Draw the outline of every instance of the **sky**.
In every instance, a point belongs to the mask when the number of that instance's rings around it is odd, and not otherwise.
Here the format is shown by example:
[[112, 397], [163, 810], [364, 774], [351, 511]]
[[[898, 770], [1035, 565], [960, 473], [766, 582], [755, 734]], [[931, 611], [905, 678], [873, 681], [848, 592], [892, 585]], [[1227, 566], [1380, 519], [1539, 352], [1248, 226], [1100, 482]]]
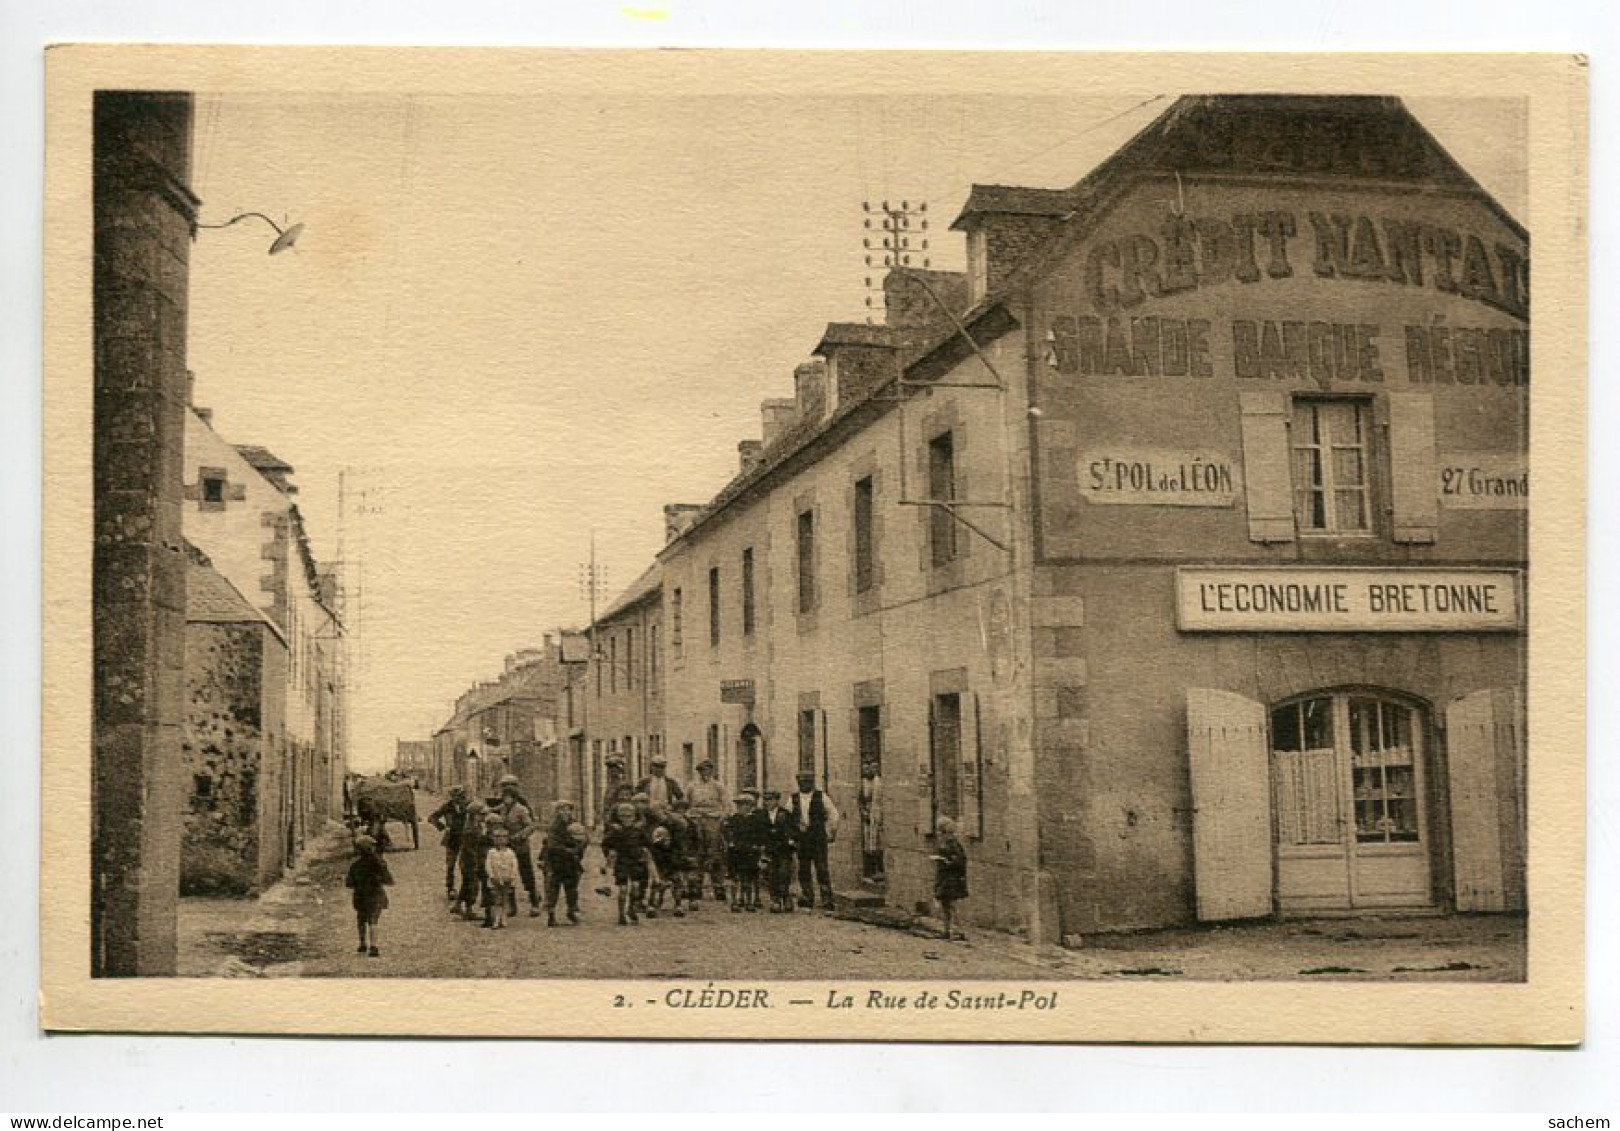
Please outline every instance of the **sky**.
[[[947, 230], [974, 182], [1060, 187], [1074, 182], [1171, 104], [1176, 91], [1157, 97], [728, 95], [635, 98], [586, 92], [565, 97], [197, 95], [193, 181], [207, 223], [250, 210], [307, 226], [294, 251], [268, 259], [269, 229], [250, 221], [200, 235], [193, 247], [189, 350], [196, 399], [228, 442], [265, 445], [291, 465], [317, 557], [344, 560], [353, 648], [350, 764], [369, 769], [390, 763], [396, 738], [427, 738], [450, 714], [455, 696], [549, 631], [588, 619], [580, 572], [595, 545], [609, 600], [647, 566], [662, 543], [662, 505], [706, 502], [736, 471], [738, 440], [760, 436], [759, 401], [792, 394], [792, 374], [830, 322], [865, 317], [862, 200], [927, 201], [934, 267], [962, 268], [960, 235]], [[1462, 165], [1521, 222], [1527, 215], [1523, 107], [1505, 100], [1409, 99], [1408, 106]]]

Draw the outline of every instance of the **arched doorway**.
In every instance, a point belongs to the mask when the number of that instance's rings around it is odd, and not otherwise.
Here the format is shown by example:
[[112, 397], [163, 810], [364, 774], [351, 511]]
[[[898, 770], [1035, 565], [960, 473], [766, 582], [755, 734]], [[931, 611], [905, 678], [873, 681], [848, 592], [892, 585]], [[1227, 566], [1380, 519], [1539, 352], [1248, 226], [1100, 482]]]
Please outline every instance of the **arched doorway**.
[[736, 789], [741, 790], [760, 790], [765, 785], [762, 761], [763, 740], [761, 731], [753, 722], [749, 722], [740, 730], [736, 750]]
[[1270, 710], [1270, 760], [1278, 910], [1284, 912], [1426, 906], [1433, 902], [1427, 805], [1429, 783], [1425, 757], [1427, 714], [1413, 701], [1378, 691], [1355, 689], [1308, 693], [1275, 706]]

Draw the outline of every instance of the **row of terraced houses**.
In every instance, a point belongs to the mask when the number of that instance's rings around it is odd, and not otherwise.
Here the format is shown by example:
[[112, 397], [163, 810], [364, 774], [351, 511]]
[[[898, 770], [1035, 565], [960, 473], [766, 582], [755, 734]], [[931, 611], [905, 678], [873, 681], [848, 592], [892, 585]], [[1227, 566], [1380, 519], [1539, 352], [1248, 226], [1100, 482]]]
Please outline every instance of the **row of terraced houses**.
[[657, 753], [685, 780], [707, 759], [731, 789], [791, 788], [797, 774], [812, 772], [848, 817], [832, 861], [841, 894], [910, 908], [930, 898], [932, 837], [942, 816], [957, 818], [970, 854], [971, 920], [1045, 939], [1204, 920], [1397, 908], [1510, 912], [1524, 909], [1528, 341], [1528, 235], [1395, 98], [1185, 97], [1080, 181], [1060, 189], [975, 185], [952, 227], [966, 238], [966, 272], [892, 270], [884, 325], [831, 323], [793, 374], [792, 395], [761, 405], [762, 438], [740, 443], [737, 474], [707, 505], [666, 509], [667, 542], [645, 573], [584, 632], [553, 638], [463, 705], [434, 741], [440, 782], [518, 768], [533, 796], [581, 799], [593, 820], [616, 780], [637, 780]]

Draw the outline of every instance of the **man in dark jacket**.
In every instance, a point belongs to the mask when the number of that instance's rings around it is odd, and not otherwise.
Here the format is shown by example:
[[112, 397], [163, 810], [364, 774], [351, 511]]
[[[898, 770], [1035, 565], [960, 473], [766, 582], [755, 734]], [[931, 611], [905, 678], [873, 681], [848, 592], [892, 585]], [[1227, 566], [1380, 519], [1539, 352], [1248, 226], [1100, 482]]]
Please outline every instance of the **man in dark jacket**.
[[683, 798], [684, 792], [679, 781], [667, 776], [667, 758], [661, 754], [655, 754], [649, 761], [649, 776], [642, 779], [636, 786], [635, 793], [646, 794], [650, 805], [654, 810], [661, 812], [669, 810], [675, 801]]
[[449, 798], [428, 817], [429, 824], [441, 832], [441, 843], [445, 850], [445, 884], [447, 897], [453, 901], [458, 896], [455, 881], [457, 864], [460, 857], [460, 844], [466, 820], [467, 808], [466, 792], [464, 786], [456, 785], [450, 791]]
[[798, 791], [792, 797], [790, 806], [797, 824], [797, 839], [799, 902], [801, 907], [810, 908], [814, 906], [816, 889], [812, 887], [812, 871], [819, 891], [823, 909], [829, 911], [833, 909], [833, 893], [830, 880], [829, 845], [835, 840], [841, 818], [836, 807], [824, 792], [815, 788], [814, 774], [802, 773], [797, 777]]

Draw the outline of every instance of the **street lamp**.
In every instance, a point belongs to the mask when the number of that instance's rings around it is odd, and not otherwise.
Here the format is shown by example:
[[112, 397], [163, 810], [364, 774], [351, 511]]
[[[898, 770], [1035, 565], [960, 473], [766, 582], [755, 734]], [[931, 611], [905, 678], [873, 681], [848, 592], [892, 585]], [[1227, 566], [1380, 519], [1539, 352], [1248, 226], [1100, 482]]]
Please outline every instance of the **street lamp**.
[[220, 224], [209, 224], [197, 223], [196, 227], [204, 229], [218, 229], [228, 227], [244, 219], [259, 218], [276, 230], [277, 236], [268, 249], [268, 254], [275, 255], [292, 248], [304, 229], [304, 223], [296, 223], [284, 229], [268, 216], [259, 212], [244, 212]]

